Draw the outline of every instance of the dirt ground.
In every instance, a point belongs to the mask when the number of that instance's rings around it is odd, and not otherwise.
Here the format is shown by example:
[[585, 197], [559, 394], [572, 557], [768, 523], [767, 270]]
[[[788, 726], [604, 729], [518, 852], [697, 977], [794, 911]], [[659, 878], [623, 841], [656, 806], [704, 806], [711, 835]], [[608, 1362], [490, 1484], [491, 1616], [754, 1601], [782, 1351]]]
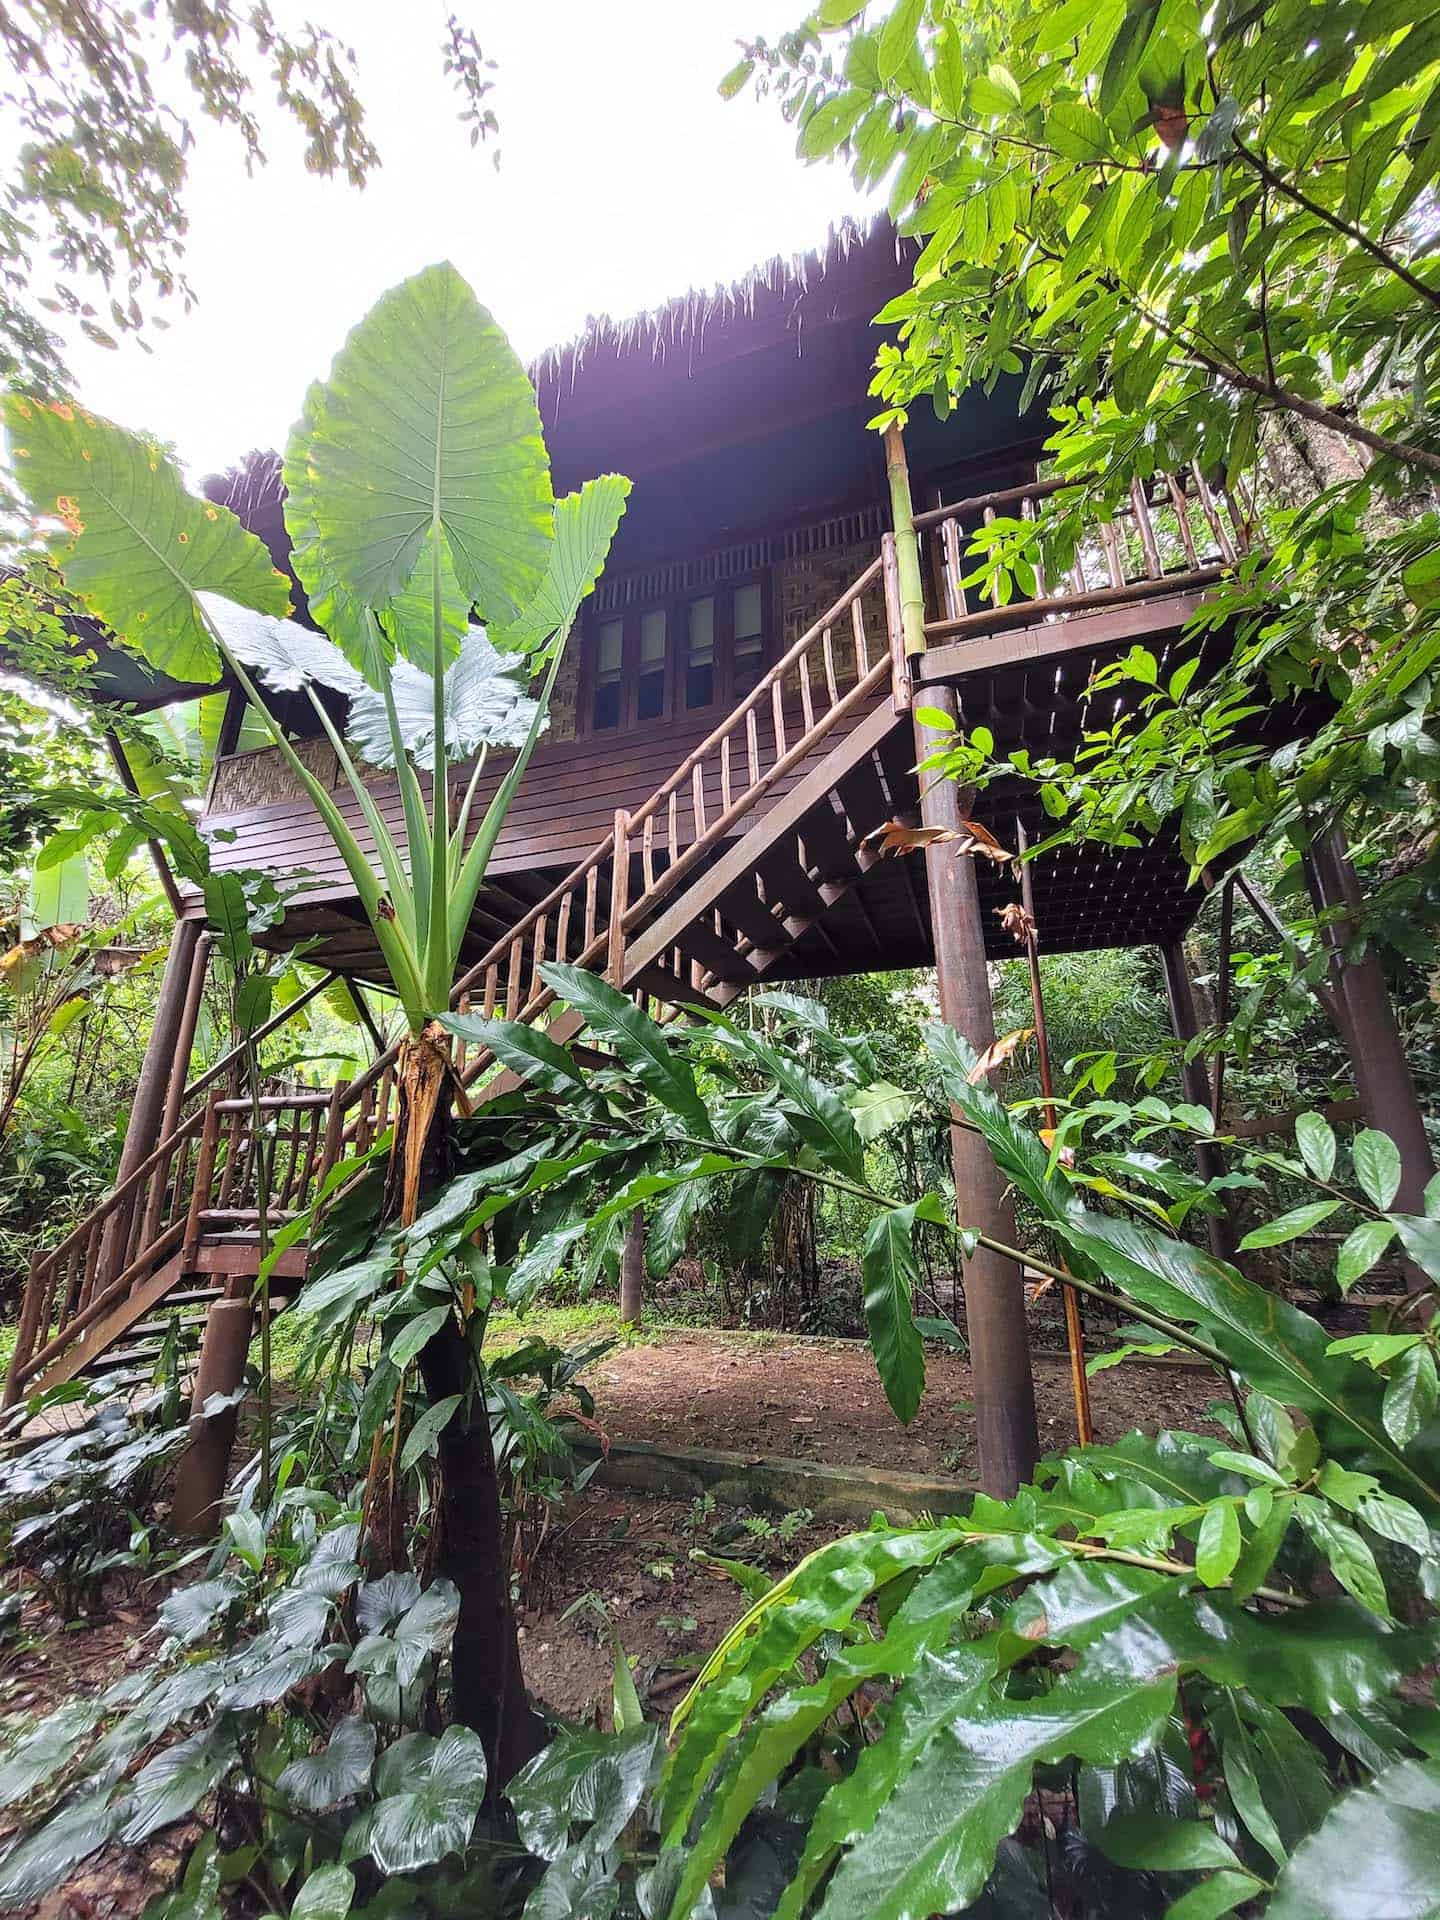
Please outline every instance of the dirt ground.
[[[862, 1341], [669, 1329], [655, 1341], [612, 1352], [587, 1374], [601, 1426], [612, 1438], [683, 1447], [708, 1447], [942, 1474], [973, 1474], [974, 1427], [971, 1371], [965, 1359], [928, 1348], [926, 1393], [915, 1421], [902, 1428], [888, 1406], [870, 1351]], [[1113, 1439], [1136, 1426], [1194, 1426], [1217, 1394], [1215, 1377], [1207, 1371], [1129, 1364], [1099, 1373], [1090, 1384], [1097, 1438]], [[1067, 1360], [1038, 1354], [1035, 1363], [1037, 1408], [1042, 1450], [1062, 1450], [1077, 1439]]]

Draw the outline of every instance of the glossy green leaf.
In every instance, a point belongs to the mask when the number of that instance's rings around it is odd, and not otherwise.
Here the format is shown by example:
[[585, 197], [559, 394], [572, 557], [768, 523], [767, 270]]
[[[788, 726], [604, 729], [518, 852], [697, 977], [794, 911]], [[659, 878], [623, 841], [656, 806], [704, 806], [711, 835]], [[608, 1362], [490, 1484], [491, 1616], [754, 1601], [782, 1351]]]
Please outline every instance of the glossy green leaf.
[[427, 1309], [407, 1320], [391, 1342], [388, 1349], [389, 1360], [398, 1370], [406, 1367], [451, 1317], [451, 1308], [448, 1302]]
[[1336, 1211], [1340, 1204], [1337, 1200], [1306, 1203], [1247, 1233], [1240, 1242], [1240, 1251], [1246, 1251], [1284, 1244], [1310, 1232]]
[[405, 1735], [382, 1754], [375, 1770], [377, 1801], [368, 1817], [367, 1849], [382, 1874], [410, 1873], [466, 1849], [485, 1793], [487, 1774], [484, 1749], [479, 1736], [467, 1727], [452, 1725], [438, 1738], [422, 1732]]
[[440, 1024], [467, 1043], [490, 1048], [503, 1065], [542, 1091], [568, 1098], [584, 1095], [588, 1089], [585, 1077], [567, 1051], [538, 1026], [469, 1014], [439, 1015]]
[[953, 1529], [941, 1528], [852, 1536], [825, 1546], [803, 1560], [722, 1639], [672, 1723], [672, 1751], [666, 1773], [662, 1834], [666, 1845], [676, 1844], [710, 1775], [750, 1713], [772, 1685], [824, 1631], [845, 1627], [860, 1604], [900, 1575], [931, 1564], [955, 1544]]
[[610, 1040], [625, 1065], [632, 1068], [649, 1093], [680, 1120], [689, 1133], [705, 1138], [711, 1137], [711, 1122], [689, 1066], [670, 1044], [665, 1033], [624, 994], [584, 969], [552, 964], [541, 968], [542, 979], [584, 1018], [590, 1030]]
[[886, 1396], [898, 1419], [907, 1424], [918, 1411], [925, 1384], [924, 1346], [913, 1316], [913, 1294], [919, 1282], [919, 1266], [914, 1244], [915, 1204], [878, 1212], [866, 1232], [862, 1254], [865, 1316], [872, 1347]]
[[1207, 1586], [1217, 1586], [1228, 1580], [1239, 1557], [1241, 1546], [1240, 1526], [1235, 1507], [1228, 1503], [1220, 1503], [1208, 1508], [1200, 1526], [1196, 1542], [1196, 1571]]
[[221, 1920], [219, 1897], [222, 1875], [222, 1861], [214, 1832], [204, 1835], [193, 1850], [179, 1887], [147, 1904], [141, 1920]]
[[1437, 1878], [1437, 1835], [1440, 1831], [1440, 1761], [1405, 1761], [1380, 1773], [1371, 1783], [1344, 1796], [1312, 1837], [1302, 1842], [1278, 1879], [1266, 1920], [1389, 1920], [1432, 1920], [1440, 1910], [1440, 1882]]
[[345, 1920], [353, 1903], [355, 1888], [354, 1875], [347, 1866], [332, 1862], [316, 1867], [308, 1876], [295, 1896], [290, 1908], [290, 1920]]
[[1220, 1871], [1187, 1892], [1166, 1909], [1165, 1920], [1218, 1920], [1231, 1913], [1261, 1890], [1260, 1882], [1247, 1871]]
[[1336, 1280], [1344, 1292], [1373, 1267], [1394, 1238], [1396, 1229], [1390, 1221], [1367, 1221], [1354, 1228], [1342, 1244], [1337, 1255]]
[[1329, 1180], [1335, 1166], [1337, 1146], [1333, 1129], [1323, 1115], [1313, 1112], [1299, 1114], [1295, 1123], [1295, 1139], [1306, 1167], [1317, 1180]]
[[1372, 1204], [1382, 1211], [1390, 1206], [1398, 1189], [1402, 1171], [1399, 1151], [1388, 1135], [1377, 1130], [1366, 1128], [1357, 1133], [1351, 1144], [1351, 1154], [1357, 1181]]
[[435, 1450], [439, 1439], [462, 1400], [462, 1395], [451, 1395], [431, 1404], [417, 1418], [406, 1438], [401, 1455], [401, 1470], [408, 1471]]
[[159, 1829], [189, 1814], [223, 1779], [238, 1757], [234, 1731], [224, 1717], [159, 1753], [143, 1767], [133, 1782], [133, 1797], [121, 1835], [125, 1845], [134, 1846]]
[[555, 643], [564, 644], [583, 603], [597, 582], [626, 509], [632, 483], [627, 477], [611, 473], [588, 480], [580, 489], [557, 500], [554, 507], [554, 535], [544, 578], [517, 619], [507, 624], [491, 624], [490, 637], [500, 652], [543, 657]]
[[1135, 1869], [1168, 1872], [1237, 1869], [1242, 1865], [1213, 1827], [1197, 1821], [1179, 1821], [1144, 1813], [1118, 1815], [1110, 1819], [1096, 1836], [1100, 1849], [1115, 1863]]
[[[305, 469], [314, 534], [334, 581], [369, 608], [386, 607], [411, 580], [428, 534], [443, 535], [458, 584], [487, 620], [514, 619], [537, 592], [548, 563], [554, 513], [548, 461], [532, 387], [504, 334], [453, 267], [443, 263], [420, 272], [383, 295], [338, 353], [319, 398], [293, 435], [286, 465]], [[416, 664], [431, 665], [429, 636]]]
[[12, 392], [2, 400], [12, 470], [39, 517], [63, 522], [47, 543], [69, 587], [101, 621], [135, 647], [158, 669], [180, 681], [208, 683], [219, 678], [219, 658], [197, 602], [202, 588], [267, 613], [282, 614], [289, 606], [289, 580], [276, 570], [266, 547], [227, 510], [187, 493], [175, 464], [154, 445], [69, 402], [45, 401]]
[[1325, 1557], [1338, 1582], [1361, 1603], [1382, 1616], [1389, 1617], [1389, 1605], [1381, 1575], [1370, 1547], [1355, 1530], [1336, 1518], [1330, 1508], [1312, 1496], [1302, 1495], [1296, 1502], [1296, 1515], [1315, 1545]]
[[22, 1731], [0, 1758], [0, 1804], [10, 1805], [21, 1800], [39, 1786], [47, 1783], [82, 1750], [81, 1744], [104, 1716], [105, 1708], [99, 1700], [86, 1696], [66, 1701], [26, 1731]]
[[1151, 1741], [1174, 1703], [1174, 1679], [1098, 1685], [1067, 1674], [1038, 1698], [1010, 1700], [985, 1686], [961, 1698], [906, 1777], [895, 1803], [843, 1857], [829, 1882], [819, 1909], [820, 1920], [910, 1920], [915, 1915], [955, 1911], [977, 1897], [991, 1871], [1000, 1840], [1014, 1829], [1021, 1816], [1035, 1766], [1072, 1756], [1095, 1763], [1114, 1764], [1133, 1755]]
[[369, 1782], [377, 1744], [375, 1726], [354, 1713], [338, 1721], [321, 1752], [295, 1760], [284, 1768], [277, 1781], [278, 1791], [294, 1806], [312, 1813], [325, 1812], [364, 1789]]
[[0, 1859], [0, 1905], [11, 1911], [50, 1891], [66, 1879], [73, 1869], [113, 1837], [132, 1810], [126, 1799], [111, 1804], [106, 1790], [76, 1795], [39, 1827], [22, 1834]]
[[1417, 1344], [1402, 1354], [1390, 1370], [1382, 1403], [1382, 1418], [1386, 1431], [1398, 1446], [1409, 1446], [1433, 1417], [1440, 1397], [1440, 1383], [1433, 1354], [1428, 1347]]
[[529, 1849], [547, 1859], [557, 1859], [567, 1846], [572, 1822], [591, 1822], [602, 1845], [612, 1844], [634, 1812], [651, 1781], [663, 1743], [659, 1727], [642, 1725], [617, 1736], [597, 1729], [566, 1728], [512, 1779], [506, 1790], [516, 1816], [520, 1836]]

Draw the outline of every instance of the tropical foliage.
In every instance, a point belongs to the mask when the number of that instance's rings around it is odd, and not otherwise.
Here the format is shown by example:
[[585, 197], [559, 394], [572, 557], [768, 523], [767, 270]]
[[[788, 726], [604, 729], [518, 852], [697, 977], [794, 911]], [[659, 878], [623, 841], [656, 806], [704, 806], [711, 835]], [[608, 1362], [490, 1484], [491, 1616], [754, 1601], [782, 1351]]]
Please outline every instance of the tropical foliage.
[[[1000, 513], [971, 538], [972, 583], [1002, 595], [1065, 572], [1096, 520], [1152, 475], [1193, 466], [1260, 513], [1262, 549], [1212, 592], [1196, 628], [1235, 639], [1227, 671], [1200, 675], [1187, 657], [1161, 680], [1146, 648], [1107, 667], [1096, 689], [1127, 683], [1139, 702], [1131, 721], [1093, 731], [1075, 756], [993, 757], [993, 741], [956, 738], [940, 763], [967, 781], [1004, 774], [1034, 783], [1060, 834], [1126, 844], [1178, 810], [1184, 849], [1197, 873], [1237, 844], [1272, 834], [1303, 848], [1318, 828], [1345, 820], [1355, 841], [1400, 814], [1408, 854], [1389, 876], [1398, 929], [1413, 957], [1433, 884], [1435, 579], [1440, 535], [1426, 492], [1440, 468], [1431, 391], [1440, 289], [1433, 268], [1437, 48], [1424, 18], [1369, 0], [1337, 8], [1274, 0], [1246, 7], [1114, 0], [1049, 8], [917, 0], [877, 7], [827, 0], [792, 35], [752, 45], [725, 85], [736, 92], [752, 77], [779, 98], [806, 160], [841, 159], [858, 185], [885, 190], [890, 211], [918, 244], [913, 285], [879, 315], [898, 331], [878, 349], [874, 387], [882, 423], [923, 404], [945, 415], [968, 389], [1005, 383], [1048, 414], [1050, 471], [1066, 482], [1037, 523]], [[1301, 736], [1280, 748], [1245, 733], [1253, 702], [1300, 697]]]

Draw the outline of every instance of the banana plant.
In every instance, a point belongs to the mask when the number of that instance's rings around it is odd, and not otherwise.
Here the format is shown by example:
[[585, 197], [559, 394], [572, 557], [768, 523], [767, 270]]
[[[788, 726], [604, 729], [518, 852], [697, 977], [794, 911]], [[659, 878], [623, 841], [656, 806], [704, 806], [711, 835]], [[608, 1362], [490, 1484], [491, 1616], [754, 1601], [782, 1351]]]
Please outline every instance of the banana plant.
[[[390, 290], [350, 335], [325, 381], [313, 385], [285, 452], [286, 523], [315, 631], [290, 617], [290, 581], [229, 510], [191, 495], [164, 450], [72, 403], [12, 392], [3, 403], [11, 461], [63, 577], [90, 611], [162, 671], [187, 682], [215, 682], [225, 666], [323, 821], [348, 870], [415, 1038], [447, 1006], [460, 949], [507, 810], [541, 733], [565, 638], [604, 563], [630, 484], [609, 474], [556, 503], [533, 388], [503, 332], [453, 267], [439, 264]], [[257, 679], [272, 693], [305, 693], [333, 750], [374, 848], [371, 854], [267, 706]], [[364, 781], [359, 762], [394, 767], [402, 795], [403, 835], [393, 835]], [[473, 821], [478, 782], [490, 751], [517, 751], [479, 823]], [[475, 756], [464, 792], [453, 794], [447, 768]], [[335, 693], [349, 704], [349, 745], [331, 715]]]

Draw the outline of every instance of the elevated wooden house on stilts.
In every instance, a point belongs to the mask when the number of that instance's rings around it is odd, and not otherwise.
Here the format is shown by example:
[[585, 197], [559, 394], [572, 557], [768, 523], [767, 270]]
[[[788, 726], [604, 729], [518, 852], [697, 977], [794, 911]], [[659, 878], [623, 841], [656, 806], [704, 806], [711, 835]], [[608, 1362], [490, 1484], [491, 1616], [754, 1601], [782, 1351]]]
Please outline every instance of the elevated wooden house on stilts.
[[[630, 474], [635, 490], [608, 568], [571, 642], [548, 733], [518, 793], [472, 921], [457, 1003], [523, 1020], [551, 1016], [539, 965], [563, 957], [661, 1005], [727, 1007], [754, 984], [935, 964], [942, 1015], [981, 1050], [994, 1038], [986, 961], [1017, 952], [997, 913], [1016, 891], [1008, 874], [937, 845], [916, 857], [879, 859], [869, 837], [888, 820], [952, 824], [962, 801], [953, 785], [918, 786], [916, 703], [991, 729], [997, 750], [1066, 751], [1094, 718], [1087, 692], [1095, 670], [1137, 641], [1173, 663], [1189, 617], [1251, 537], [1245, 512], [1194, 474], [1160, 475], [1103, 524], [1069, 573], [998, 605], [965, 585], [967, 540], [987, 518], [1036, 514], [1050, 489], [1037, 475], [1041, 422], [1020, 416], [1016, 389], [968, 396], [943, 423], [927, 415], [885, 441], [866, 427], [874, 315], [909, 279], [909, 260], [885, 225], [839, 233], [821, 253], [621, 326], [602, 324], [534, 368], [558, 491], [607, 468]], [[189, 1064], [208, 943], [199, 901], [183, 898], [114, 1192], [72, 1235], [34, 1260], [7, 1387], [8, 1402], [103, 1363], [178, 1303], [209, 1315], [195, 1402], [239, 1379], [257, 1263], [250, 1100], [235, 1097], [224, 1063], [192, 1079]], [[274, 941], [309, 940], [311, 961], [350, 982], [386, 988], [380, 956], [320, 821], [273, 749], [238, 752], [242, 697], [233, 688], [204, 818], [217, 868], [259, 868], [300, 884]], [[1163, 951], [1179, 1030], [1195, 1019], [1180, 940], [1202, 902], [1168, 826], [1143, 846], [1066, 848], [1033, 870], [1040, 953], [1154, 944]], [[1023, 1293], [1016, 1269], [981, 1251], [964, 1273], [982, 1481], [999, 1492], [1034, 1462], [1036, 1431]], [[268, 1093], [261, 1104], [277, 1139], [276, 1205], [297, 1210], [348, 1143], [371, 1141], [389, 1118], [393, 1078], [384, 1053], [367, 1072], [327, 1093]], [[1407, 1145], [1407, 1182], [1430, 1171], [1404, 1060], [1373, 976], [1338, 965], [1335, 993], [1366, 1113]], [[1011, 1242], [1007, 1195], [984, 1149], [957, 1129], [953, 1162], [961, 1217]], [[286, 559], [276, 468], [254, 462], [215, 490]], [[1033, 789], [1017, 781], [990, 786], [978, 804], [1001, 836], [1046, 831]], [[276, 710], [347, 814], [351, 804], [304, 701], [276, 696]], [[116, 695], [152, 705], [194, 694], [118, 661]], [[1344, 902], [1350, 881], [1342, 849], [1326, 846], [1314, 860], [1318, 898]], [[376, 773], [371, 791], [392, 823], [401, 809], [393, 775]], [[275, 1284], [295, 1286], [305, 1267], [303, 1244], [282, 1256]], [[215, 1488], [212, 1460], [190, 1499], [199, 1512]], [[493, 1064], [472, 1048], [465, 1074], [481, 1082]]]

